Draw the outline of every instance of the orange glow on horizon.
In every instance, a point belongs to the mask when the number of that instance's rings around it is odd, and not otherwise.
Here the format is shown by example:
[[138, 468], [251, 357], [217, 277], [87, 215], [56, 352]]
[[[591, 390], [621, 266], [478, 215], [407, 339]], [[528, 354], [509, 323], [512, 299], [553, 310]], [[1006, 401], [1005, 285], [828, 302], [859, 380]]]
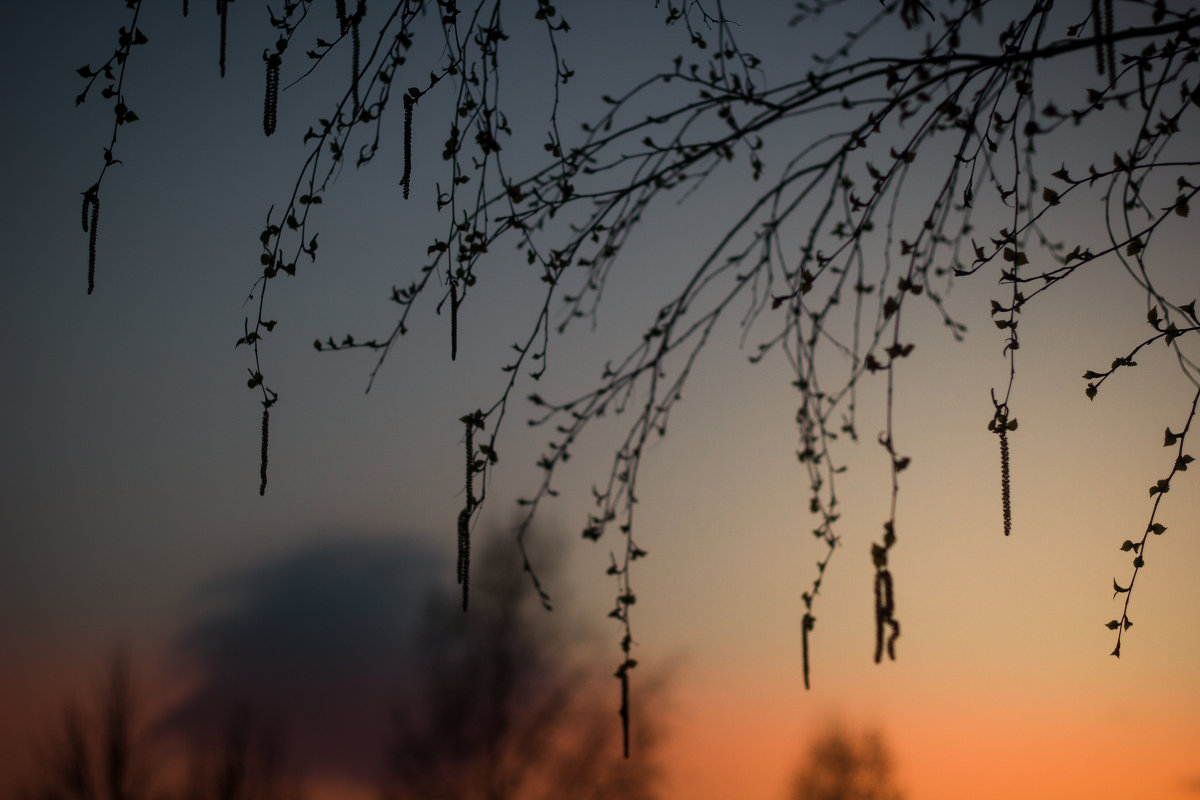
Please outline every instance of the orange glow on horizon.
[[933, 677], [921, 695], [883, 704], [876, 714], [854, 699], [854, 690], [839, 691], [847, 699], [842, 712], [812, 710], [835, 707], [819, 696], [804, 696], [802, 689], [722, 682], [708, 687], [709, 700], [693, 696], [670, 741], [669, 797], [715, 800], [730, 797], [784, 800], [810, 740], [835, 724], [851, 732], [875, 728], [881, 732], [891, 755], [896, 781], [907, 798], [1005, 800], [1017, 797], [1039, 800], [1076, 797], [1117, 800], [1132, 797], [1189, 799], [1200, 796], [1200, 734], [1194, 698], [1184, 698], [1177, 708], [1142, 708], [1133, 700], [1120, 709], [1087, 693], [1064, 693], [1054, 705], [1046, 692], [1032, 691], [1019, 698], [1000, 692], [980, 700], [953, 688], [947, 690]]
[[[1155, 701], [1153, 691], [1122, 698], [1102, 698], [1088, 682], [1055, 686], [1050, 682], [1020, 690], [997, 680], [992, 691], [959, 677], [943, 681], [936, 673], [901, 697], [888, 697], [889, 665], [877, 667], [878, 681], [855, 690], [864, 673], [856, 670], [807, 694], [798, 679], [778, 670], [761, 680], [739, 681], [735, 674], [710, 669], [703, 677], [681, 678], [672, 703], [677, 712], [665, 728], [663, 797], [714, 800], [736, 797], [748, 800], [787, 800], [790, 786], [811, 739], [836, 724], [850, 731], [879, 729], [891, 754], [896, 782], [907, 798], [1000, 800], [1081, 797], [1097, 800], [1122, 800], [1132, 797], [1185, 800], [1199, 796], [1200, 708], [1194, 695]], [[61, 663], [42, 665], [43, 682], [27, 680], [26, 701], [9, 706], [0, 737], [10, 755], [0, 776], [11, 788], [33, 763], [28, 757], [29, 729], [44, 735], [55, 720], [41, 712], [62, 707], [55, 700], [74, 664], [65, 658]], [[305, 785], [311, 800], [367, 800], [376, 796], [374, 788], [311, 779]], [[82, 699], [93, 682], [76, 682]]]

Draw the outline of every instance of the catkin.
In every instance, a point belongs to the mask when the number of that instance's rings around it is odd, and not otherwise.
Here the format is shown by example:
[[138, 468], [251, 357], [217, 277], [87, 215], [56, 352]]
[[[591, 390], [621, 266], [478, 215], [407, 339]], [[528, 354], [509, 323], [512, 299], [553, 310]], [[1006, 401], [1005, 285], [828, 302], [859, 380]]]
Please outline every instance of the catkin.
[[465, 479], [466, 499], [464, 508], [459, 512], [457, 529], [458, 543], [457, 578], [462, 587], [462, 607], [464, 612], [468, 609], [469, 595], [470, 536], [470, 520], [475, 500], [473, 496], [473, 458], [474, 454], [473, 437], [474, 422], [469, 419], [466, 423], [465, 441], [466, 461]]
[[456, 281], [452, 278], [450, 282], [451, 296], [451, 340], [452, 350], [451, 355], [452, 361], [456, 360], [458, 341], [458, 309], [460, 303], [456, 287]]
[[336, 12], [340, 27], [341, 32], [343, 35], [347, 32], [348, 24], [348, 19], [346, 11], [346, 5], [345, 0], [336, 0]]
[[474, 454], [473, 441], [473, 423], [469, 422], [466, 429], [465, 438], [466, 469], [465, 474], [465, 480], [468, 507], [474, 505], [473, 488], [473, 458]]
[[404, 107], [403, 150], [403, 172], [401, 183], [404, 199], [408, 199], [410, 194], [411, 168], [412, 122], [412, 111], [414, 103], [413, 99], [410, 95], [406, 94], [403, 101]]
[[260, 469], [260, 496], [265, 495], [265, 490], [267, 483], [268, 451], [269, 427], [269, 409], [264, 408], [261, 427], [261, 446]]
[[265, 91], [263, 125], [265, 136], [271, 136], [276, 129], [280, 64], [281, 60], [277, 54], [273, 54], [266, 59], [266, 87]]
[[1002, 490], [1003, 523], [1005, 536], [1009, 536], [1011, 532], [1012, 519], [1011, 508], [1010, 474], [1010, 458], [1007, 437], [1007, 427], [1001, 423], [999, 430], [1001, 456]]
[[465, 613], [468, 609], [469, 599], [469, 573], [470, 551], [470, 513], [465, 507], [460, 513], [458, 519], [458, 567], [457, 571], [458, 581], [462, 587], [462, 608]]
[[890, 628], [890, 632], [887, 641], [887, 653], [890, 660], [896, 661], [896, 651], [895, 644], [900, 634], [900, 624], [893, 618], [889, 616], [888, 624]]
[[883, 634], [884, 620], [882, 600], [881, 572], [877, 572], [874, 583], [875, 607], [875, 623], [876, 641], [874, 655], [874, 659], [875, 663], [880, 663], [882, 658], [883, 646]]
[[621, 685], [621, 703], [619, 713], [621, 721], [622, 731], [623, 751], [624, 757], [628, 760], [630, 753], [630, 731], [629, 678], [627, 668], [622, 668], [617, 672]]
[[1091, 5], [1091, 13], [1093, 25], [1093, 33], [1096, 40], [1095, 51], [1097, 70], [1098, 75], [1105, 75], [1105, 56], [1103, 43], [1102, 39], [1104, 34], [1100, 8], [1100, 0], [1092, 0]]
[[804, 685], [806, 690], [810, 689], [810, 671], [809, 648], [809, 632], [815, 619], [807, 612], [803, 619], [801, 627], [802, 639], [802, 661]]
[[94, 290], [99, 206], [98, 192], [94, 189], [85, 195], [84, 207], [86, 212], [90, 204], [90, 222], [84, 226], [89, 233], [88, 280], [88, 295], [92, 294]]
[[227, 20], [228, 0], [218, 0], [217, 5], [217, 9], [220, 19], [219, 71], [222, 78], [226, 76], [227, 24]]
[[1105, 32], [1108, 70], [1110, 81], [1116, 81], [1115, 56], [1115, 47], [1113, 39], [1113, 7], [1112, 0], [1105, 0], [1104, 11], [1105, 9]]
[[359, 88], [360, 54], [359, 15], [355, 13], [351, 23], [352, 49], [352, 91], [353, 107], [355, 118], [360, 114], [361, 106]]
[[189, 13], [189, 5], [188, 0], [183, 0], [183, 17], [187, 17]]
[[885, 645], [884, 631], [886, 626], [890, 631], [886, 640], [886, 651], [890, 660], [895, 660], [895, 642], [899, 635], [899, 624], [894, 617], [894, 599], [892, 578], [888, 569], [880, 569], [876, 574], [874, 589], [875, 593], [876, 647], [874, 657], [875, 663], [881, 663]]

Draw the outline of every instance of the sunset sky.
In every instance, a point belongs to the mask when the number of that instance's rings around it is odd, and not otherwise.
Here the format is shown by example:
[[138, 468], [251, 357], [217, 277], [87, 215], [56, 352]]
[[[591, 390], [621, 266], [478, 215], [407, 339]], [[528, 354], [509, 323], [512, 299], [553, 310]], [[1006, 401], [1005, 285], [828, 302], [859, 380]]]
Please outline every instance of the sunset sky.
[[[293, 671], [329, 682], [329, 715], [368, 731], [391, 666], [409, 659], [417, 605], [450, 575], [462, 488], [462, 414], [492, 404], [505, 379], [499, 368], [538, 300], [536, 275], [507, 277], [463, 319], [458, 360], [450, 362], [448, 323], [424, 306], [368, 395], [369, 353], [315, 353], [313, 338], [384, 335], [393, 323], [390, 287], [412, 279], [435, 227], [435, 181], [445, 182], [441, 119], [417, 122], [412, 200], [401, 200], [398, 125], [373, 166], [341, 175], [319, 212], [320, 258], [293, 280], [272, 284], [279, 325], [265, 352], [281, 402], [272, 410], [270, 484], [258, 497], [259, 403], [246, 384], [242, 331], [266, 210], [289, 192], [304, 154], [300, 139], [342, 77], [323, 72], [281, 95], [279, 133], [262, 137], [262, 48], [272, 40], [259, 4], [231, 4], [228, 77], [217, 78], [217, 21], [210, 4], [146, 3], [140, 26], [150, 38], [131, 68], [126, 91], [140, 120], [122, 130], [117, 167], [105, 177], [95, 294], [86, 295], [87, 235], [79, 231], [80, 197], [100, 170], [112, 112], [98, 100], [75, 108], [81, 64], [101, 64], [127, 14], [119, 0], [4, 5], [6, 124], [0, 127], [4, 196], [0, 227], [0, 329], [7, 347], [0, 390], [0, 797], [12, 796], [67, 697], [88, 695], [117, 645], [128, 647], [151, 721], [166, 719], [221, 670]], [[811, 691], [801, 681], [800, 602], [823, 552], [811, 535], [807, 479], [797, 464], [793, 377], [781, 357], [750, 365], [733, 319], [719, 330], [672, 417], [670, 435], [645, 455], [639, 495], [639, 542], [651, 555], [636, 566], [637, 681], [667, 676], [666, 798], [783, 800], [808, 742], [833, 725], [882, 732], [907, 798], [1200, 798], [1200, 469], [1178, 475], [1159, 512], [1169, 531], [1149, 543], [1119, 661], [1106, 622], [1121, 613], [1110, 587], [1132, 571], [1121, 541], [1141, 538], [1152, 508], [1146, 489], [1169, 471], [1175, 451], [1162, 447], [1163, 428], [1181, 429], [1195, 390], [1160, 344], [1087, 401], [1081, 373], [1106, 366], [1148, 335], [1145, 298], [1118, 264], [1102, 260], [1025, 312], [1013, 407], [1013, 535], [1002, 536], [998, 440], [988, 429], [991, 390], [1008, 380], [1003, 335], [989, 321], [989, 300], [1003, 296], [991, 273], [957, 283], [947, 301], [970, 333], [957, 345], [933, 312], [905, 320], [916, 349], [896, 375], [897, 440], [913, 464], [903, 475], [892, 565], [902, 628], [897, 662], [875, 665], [870, 546], [888, 513], [890, 475], [874, 434], [883, 428], [883, 376], [868, 376], [859, 389], [860, 443], [843, 450], [842, 535], [814, 614]], [[618, 265], [595, 332], [577, 329], [552, 346], [551, 370], [538, 392], [565, 396], [636, 342], [653, 310], [722, 233], [746, 184], [732, 179], [655, 213]], [[566, 118], [586, 119], [600, 93], [617, 93], [686, 48], [686, 32], [665, 28], [651, 0], [620, 0], [602, 14], [560, 4], [571, 24]], [[619, 632], [606, 617], [616, 587], [604, 573], [617, 540], [581, 541], [591, 484], [603, 478], [619, 428], [608, 425], [580, 444], [541, 527], [565, 538], [572, 614], [611, 644], [595, 668], [603, 680], [617, 664]], [[524, 425], [528, 406], [511, 411], [478, 535], [507, 535], [518, 498], [536, 489], [545, 434]], [[787, 27], [761, 4], [726, 4], [729, 15], [747, 14], [742, 45], [764, 54], [768, 83], [801, 74], [828, 41], [818, 29]], [[1154, 260], [1163, 294], [1180, 304], [1200, 296], [1195, 216], [1163, 228]], [[513, 102], [540, 151], [547, 86], [512, 79]], [[1126, 143], [1068, 141], [1046, 161], [1073, 159], [1074, 172]], [[522, 44], [514, 11], [512, 68], [541, 78], [545, 47]], [[324, 781], [316, 800], [369, 798], [361, 787]], [[1184, 135], [1199, 148], [1200, 108], [1184, 115]], [[1093, 80], [1091, 53], [1068, 64]], [[250, 666], [251, 642], [272, 656]], [[611, 679], [614, 738], [618, 691]]]

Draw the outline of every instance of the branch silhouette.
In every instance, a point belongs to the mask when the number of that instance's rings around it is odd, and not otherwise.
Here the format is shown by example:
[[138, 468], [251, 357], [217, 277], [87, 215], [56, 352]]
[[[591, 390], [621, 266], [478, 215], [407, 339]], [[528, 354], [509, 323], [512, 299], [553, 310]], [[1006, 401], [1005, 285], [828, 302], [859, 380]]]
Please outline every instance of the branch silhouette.
[[[610, 412], [627, 420], [595, 485], [582, 537], [596, 542], [617, 528], [610, 570], [616, 584], [611, 616], [620, 627], [621, 717], [628, 720], [636, 562], [645, 556], [635, 519], [643, 454], [660, 437], [720, 323], [733, 317], [742, 343], [755, 336], [750, 361], [777, 358], [787, 364], [796, 394], [797, 455], [806, 477], [818, 556], [815, 575], [801, 597], [805, 684], [822, 582], [842, 539], [838, 481], [859, 438], [858, 397], [870, 376], [883, 373], [884, 423], [876, 440], [889, 467], [889, 510], [869, 554], [875, 571], [876, 661], [895, 658], [902, 608], [891, 557], [905, 527], [897, 512], [902, 474], [912, 464], [896, 424], [895, 388], [917, 343], [910, 319], [924, 305], [958, 341], [966, 332], [945, 301], [954, 282], [988, 276], [1000, 290], [991, 308], [1007, 364], [992, 393], [990, 429], [1000, 437], [1002, 527], [1012, 534], [1011, 472], [1018, 439], [1013, 401], [1022, 314], [1054, 290], [1085, 291], [1094, 262], [1118, 261], [1137, 285], [1131, 303], [1145, 304], [1156, 332], [1103, 372], [1086, 372], [1088, 397], [1144, 347], [1162, 340], [1188, 381], [1200, 387], [1195, 300], [1163, 291], [1164, 231], [1179, 235], [1200, 184], [1200, 163], [1183, 132], [1200, 107], [1200, 14], [1180, 3], [1155, 0], [1073, 7], [977, 0], [861, 3], [855, 28], [836, 34], [845, 0], [797, 3], [788, 23], [822, 48], [810, 62], [764, 59], [740, 45], [739, 10], [720, 0], [664, 3], [663, 67], [602, 97], [578, 134], [564, 131], [559, 108], [571, 79], [571, 7], [540, 0], [532, 11], [491, 0], [402, 0], [329, 12], [312, 0], [286, 0], [269, 17], [276, 45], [266, 52], [264, 133], [274, 131], [281, 75], [290, 89], [336, 55], [352, 66], [341, 95], [305, 132], [306, 156], [261, 230], [260, 268], [248, 294], [255, 307], [237, 343], [250, 349], [249, 383], [263, 406], [260, 489], [266, 491], [267, 412], [280, 398], [264, 376], [264, 342], [277, 325], [269, 288], [316, 258], [319, 209], [344, 165], [367, 166], [380, 151], [382, 124], [392, 110], [403, 115], [403, 198], [432, 201], [442, 216], [419, 265], [388, 296], [398, 309], [383, 335], [317, 339], [318, 352], [365, 349], [375, 354], [367, 391], [422, 305], [447, 312], [451, 358], [472, 345], [461, 324], [503, 277], [499, 245], [511, 246], [543, 282], [541, 299], [505, 365], [507, 380], [498, 395], [467, 411], [466, 503], [456, 525], [466, 606], [470, 530], [484, 507], [510, 406], [532, 408], [531, 426], [550, 430], [536, 489], [519, 501], [525, 513], [516, 529], [524, 567], [547, 608], [552, 603], [525, 542], [573, 448]], [[556, 400], [527, 390], [549, 370], [550, 344], [582, 319], [596, 325], [609, 280], [651, 211], [690, 198], [730, 172], [749, 175], [756, 189], [744, 199], [733, 198], [706, 254], [670, 280], [677, 281], [624, 354], [607, 361], [594, 381]], [[505, 21], [531, 12], [546, 38], [543, 72], [519, 77], [552, 86], [541, 163], [510, 160], [512, 94], [502, 91], [511, 47]], [[127, 0], [130, 19], [101, 69], [82, 68], [82, 103], [100, 80], [117, 116], [100, 178], [106, 177], [121, 126], [134, 120], [121, 90], [133, 47], [147, 41], [138, 26], [141, 0]], [[1041, 151], [1086, 137], [1111, 149], [1111, 163], [1047, 163]], [[1195, 414], [1195, 400], [1177, 442], [1176, 465], [1153, 493], [1152, 533], [1165, 489], [1190, 462], [1182, 446]], [[93, 274], [101, 181], [85, 190], [83, 216]], [[413, 115], [445, 115], [441, 142], [413, 141]], [[431, 151], [445, 162], [433, 186], [411, 168]], [[1079, 230], [1064, 212], [1094, 202], [1094, 230]], [[439, 55], [419, 65], [407, 60], [416, 39], [438, 43]], [[1117, 634], [1127, 631], [1130, 581]], [[312, 43], [302, 59], [294, 56], [297, 39]], [[1110, 124], [1114, 118], [1133, 122], [1127, 135]], [[1078, 67], [1094, 51], [1096, 73]], [[1135, 546], [1137, 578], [1146, 536]]]

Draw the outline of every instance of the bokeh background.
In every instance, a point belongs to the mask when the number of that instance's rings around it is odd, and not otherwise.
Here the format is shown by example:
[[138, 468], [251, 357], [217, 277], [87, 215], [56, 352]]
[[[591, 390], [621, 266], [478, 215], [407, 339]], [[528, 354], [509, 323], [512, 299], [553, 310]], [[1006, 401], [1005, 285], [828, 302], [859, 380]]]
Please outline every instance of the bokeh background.
[[[206, 5], [182, 20], [177, 3], [147, 3], [140, 25], [152, 41], [137, 53], [125, 92], [141, 120], [125, 128], [103, 193], [96, 294], [86, 296], [87, 236], [79, 231], [80, 193], [96, 179], [112, 113], [98, 101], [75, 108], [81, 64], [102, 62], [126, 17], [120, 1], [5, 4], [3, 10], [6, 116], [1, 130], [0, 329], [6, 352], [0, 391], [0, 793], [10, 797], [37, 766], [32, 749], [50, 734], [66, 696], [90, 696], [116, 646], [127, 648], [150, 724], [171, 728], [241, 679], [249, 689], [292, 680], [327, 691], [295, 711], [296, 726], [370, 740], [387, 688], [414, 656], [413, 628], [422, 599], [449, 579], [461, 489], [461, 414], [491, 404], [505, 377], [498, 368], [538, 302], [536, 278], [502, 252], [476, 307], [464, 306], [458, 361], [450, 362], [448, 321], [425, 308], [367, 395], [370, 355], [315, 353], [314, 337], [383, 334], [390, 326], [389, 292], [423, 262], [441, 170], [442, 118], [417, 118], [413, 200], [401, 200], [399, 127], [372, 168], [342, 174], [319, 214], [320, 260], [271, 290], [280, 325], [264, 351], [281, 401], [272, 412], [270, 486], [258, 492], [259, 404], [245, 386], [246, 353], [233, 346], [252, 307], [242, 303], [259, 268], [257, 238], [268, 207], [289, 192], [303, 153], [300, 137], [342, 78], [331, 66], [281, 96], [279, 133], [261, 137], [262, 50], [272, 39], [258, 6], [231, 4], [228, 78], [217, 78], [217, 19]], [[663, 674], [671, 702], [662, 705], [664, 797], [784, 798], [807, 743], [833, 725], [880, 731], [894, 758], [897, 781], [910, 798], [1200, 797], [1200, 581], [1200, 492], [1190, 471], [1176, 480], [1159, 516], [1170, 530], [1150, 542], [1120, 660], [1104, 623], [1120, 613], [1109, 587], [1131, 571], [1120, 543], [1146, 529], [1149, 487], [1171, 467], [1161, 431], [1181, 427], [1194, 389], [1159, 347], [1088, 402], [1079, 375], [1124, 354], [1147, 334], [1145, 301], [1117, 265], [1102, 262], [1025, 313], [1013, 411], [1013, 536], [1001, 535], [998, 455], [988, 391], [1007, 379], [1002, 336], [989, 321], [990, 279], [961, 282], [948, 299], [970, 334], [956, 345], [933, 314], [905, 319], [917, 348], [898, 375], [897, 439], [914, 464], [903, 476], [893, 567], [902, 634], [897, 662], [874, 665], [870, 545], [887, 513], [888, 460], [869, 435], [846, 454], [852, 468], [841, 484], [843, 535], [815, 611], [811, 692], [801, 684], [800, 603], [821, 554], [807, 512], [807, 481], [795, 461], [795, 397], [781, 359], [750, 366], [731, 319], [694, 375], [667, 438], [646, 456], [640, 492], [639, 543], [651, 553], [636, 571], [637, 680]], [[630, 344], [679, 276], [710, 248], [746, 185], [731, 177], [679, 206], [662, 207], [633, 240], [607, 295], [598, 331], [577, 330], [552, 347], [547, 397], [595, 374]], [[686, 49], [685, 33], [665, 27], [651, 2], [560, 9], [571, 22], [566, 120], [586, 119], [601, 93], [614, 93]], [[610, 645], [593, 664], [602, 679], [617, 664], [608, 546], [579, 540], [589, 495], [612, 450], [602, 427], [580, 445], [541, 526], [564, 539], [563, 615]], [[510, 417], [479, 535], [507, 536], [516, 498], [533, 490], [544, 436], [523, 426], [523, 411]], [[745, 15], [743, 46], [764, 55], [768, 80], [786, 80], [828, 41], [818, 29], [785, 27], [786, 13], [755, 4], [729, 13]], [[534, 156], [543, 142], [550, 55], [514, 13], [513, 115]], [[1164, 292], [1182, 302], [1200, 294], [1194, 229], [1184, 220], [1155, 240]], [[883, 377], [865, 381], [859, 393], [860, 431], [882, 430]], [[314, 797], [372, 796], [347, 775], [313, 777]], [[1100, 164], [1118, 143], [1071, 142], [1080, 172], [1089, 146]], [[610, 680], [614, 737], [618, 685]]]

